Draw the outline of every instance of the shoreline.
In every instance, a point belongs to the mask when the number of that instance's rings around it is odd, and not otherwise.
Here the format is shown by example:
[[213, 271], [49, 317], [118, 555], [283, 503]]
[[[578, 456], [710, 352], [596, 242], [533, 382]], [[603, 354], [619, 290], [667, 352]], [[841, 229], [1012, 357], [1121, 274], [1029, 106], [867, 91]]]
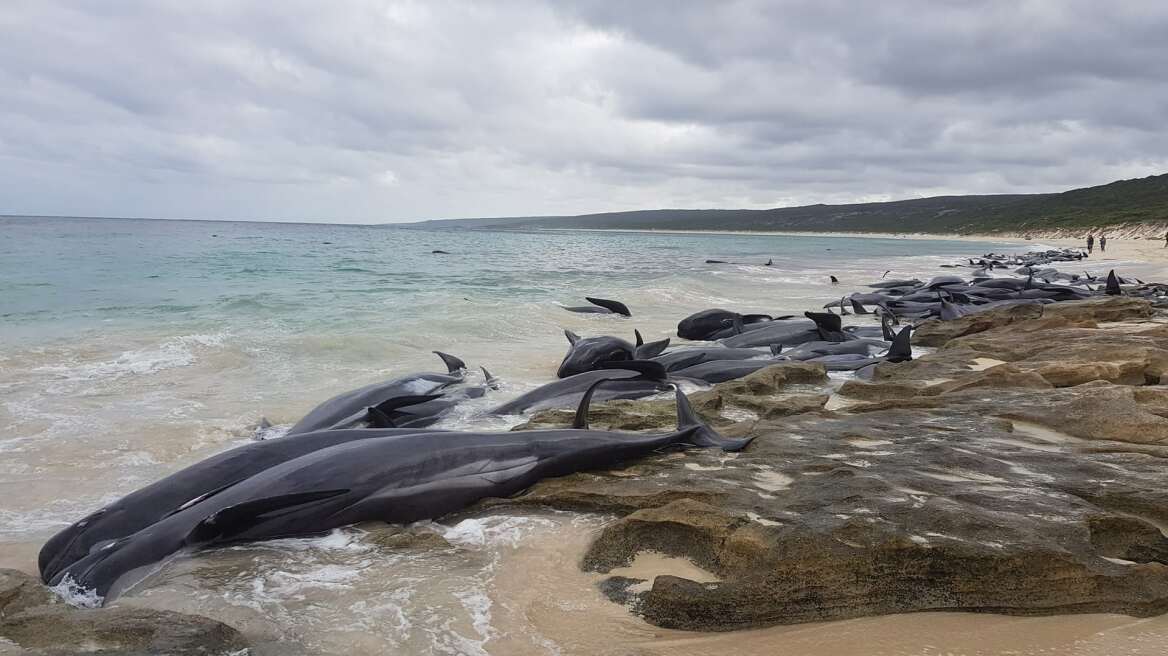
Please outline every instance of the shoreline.
[[[1042, 245], [1060, 248], [1085, 248], [1084, 240], [1077, 238], [1032, 236], [1028, 238], [1021, 235], [918, 233], [893, 233], [818, 231], [814, 232], [786, 231], [676, 230], [635, 229], [571, 229], [575, 231], [627, 233], [694, 235], [824, 237], [833, 238], [916, 240], [923, 241], [1010, 242], [1018, 242], [1018, 246], [1037, 246]], [[1100, 251], [1097, 246], [1091, 257], [1090, 264], [1106, 262], [1122, 263], [1127, 262], [1145, 265], [1138, 268], [1140, 276], [1168, 278], [1168, 249], [1163, 238], [1147, 238], [1109, 237], [1107, 251]]]

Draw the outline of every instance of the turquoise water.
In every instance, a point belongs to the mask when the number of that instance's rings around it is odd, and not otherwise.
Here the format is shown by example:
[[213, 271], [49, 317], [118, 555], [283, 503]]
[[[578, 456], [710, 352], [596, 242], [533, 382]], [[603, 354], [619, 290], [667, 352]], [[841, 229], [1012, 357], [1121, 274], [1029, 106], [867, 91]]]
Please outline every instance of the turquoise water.
[[[442, 426], [508, 428], [517, 418], [485, 419], [480, 411], [552, 379], [566, 345], [562, 331], [631, 336], [636, 327], [650, 340], [672, 335], [679, 318], [716, 305], [748, 312], [788, 313], [818, 307], [892, 269], [891, 277], [932, 276], [955, 259], [992, 250], [1023, 250], [1019, 244], [932, 240], [576, 232], [426, 231], [393, 227], [94, 219], [0, 218], [0, 566], [35, 571], [35, 552], [53, 532], [109, 501], [212, 453], [246, 442], [260, 417], [290, 424], [323, 398], [376, 380], [440, 366], [431, 349], [448, 351], [501, 377], [502, 389], [459, 410]], [[557, 653], [549, 628], [527, 614], [515, 595], [531, 594], [527, 603], [555, 608], [570, 596], [585, 628], [599, 615], [630, 630], [643, 630], [621, 608], [605, 602], [572, 563], [602, 519], [567, 515], [528, 517], [499, 513], [447, 520], [438, 528], [460, 549], [438, 554], [384, 553], [358, 528], [324, 538], [253, 545], [178, 562], [125, 602], [197, 612], [222, 619], [268, 641], [309, 645], [302, 653]], [[568, 313], [558, 306], [583, 304], [585, 295], [618, 299], [631, 306], [633, 318]], [[546, 582], [528, 593], [500, 577], [510, 566]], [[542, 571], [514, 559], [558, 563]], [[531, 649], [499, 646], [504, 635]], [[744, 264], [707, 265], [708, 257]]]
[[[32, 341], [81, 335], [94, 331], [179, 328], [197, 330], [254, 322], [274, 322], [289, 330], [349, 333], [363, 330], [424, 329], [428, 320], [458, 320], [472, 313], [475, 303], [500, 304], [516, 308], [529, 303], [582, 303], [582, 294], [627, 298], [648, 286], [671, 285], [702, 288], [712, 279], [761, 276], [770, 283], [811, 284], [833, 272], [847, 282], [847, 274], [903, 265], [905, 258], [925, 254], [952, 259], [989, 246], [956, 241], [812, 237], [573, 232], [501, 232], [336, 225], [100, 219], [0, 218], [0, 313], [5, 337]], [[768, 269], [703, 264], [708, 258], [760, 263], [772, 257], [777, 265]], [[765, 299], [749, 299], [751, 304], [780, 307], [787, 301], [776, 287]], [[452, 255], [432, 255], [434, 249], [448, 250]]]

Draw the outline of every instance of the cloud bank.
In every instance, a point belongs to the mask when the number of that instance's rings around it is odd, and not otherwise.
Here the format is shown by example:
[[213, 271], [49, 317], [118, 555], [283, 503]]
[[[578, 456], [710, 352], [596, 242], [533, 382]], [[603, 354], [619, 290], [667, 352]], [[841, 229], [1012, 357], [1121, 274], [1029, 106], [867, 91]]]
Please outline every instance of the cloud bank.
[[379, 222], [448, 217], [564, 214], [653, 208], [760, 207], [889, 199], [952, 193], [1015, 193], [1057, 190], [1168, 171], [1168, 3], [1158, 2], [659, 2], [267, 2], [68, 2], [9, 0], [0, 9], [0, 213]]

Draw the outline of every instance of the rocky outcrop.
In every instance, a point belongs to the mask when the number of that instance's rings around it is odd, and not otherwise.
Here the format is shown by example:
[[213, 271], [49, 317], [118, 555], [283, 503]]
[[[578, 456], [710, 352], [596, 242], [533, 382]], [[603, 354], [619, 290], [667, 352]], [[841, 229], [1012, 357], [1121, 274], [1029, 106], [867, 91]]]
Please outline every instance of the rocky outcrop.
[[[935, 347], [944, 346], [956, 339], [1023, 322], [1028, 322], [1021, 332], [1045, 332], [1055, 328], [1094, 328], [1100, 322], [1130, 321], [1151, 317], [1154, 311], [1151, 303], [1147, 300], [1127, 297], [1099, 297], [1084, 300], [1043, 305], [1037, 304], [1017, 305], [998, 307], [949, 321], [930, 319], [920, 324], [913, 333], [913, 341], [915, 345]], [[1042, 323], [1033, 323], [1041, 318]]]
[[77, 609], [60, 602], [37, 578], [15, 570], [0, 570], [0, 644], [5, 640], [31, 653], [41, 654], [92, 653], [127, 654], [131, 653], [206, 656], [217, 654], [239, 653], [249, 646], [238, 631], [217, 621], [200, 616], [136, 607], [113, 607], [97, 609]]
[[913, 334], [913, 343], [922, 346], [942, 346], [955, 338], [988, 330], [1020, 321], [1036, 319], [1043, 315], [1043, 306], [1039, 304], [1026, 304], [997, 307], [949, 321], [942, 321], [938, 319], [930, 319], [918, 325]]
[[1104, 296], [1078, 301], [1050, 304], [1044, 306], [1043, 316], [1061, 318], [1074, 322], [1114, 322], [1146, 319], [1155, 315], [1152, 303], [1144, 299], [1119, 296]]
[[[597, 536], [583, 560], [584, 568], [606, 574], [650, 551], [687, 559], [714, 576], [694, 581], [664, 572], [643, 583], [617, 575], [603, 580], [602, 589], [655, 624], [683, 629], [716, 630], [926, 610], [980, 611], [1024, 615], [1110, 611], [1143, 617], [1168, 611], [1168, 541], [1157, 527], [1168, 522], [1168, 489], [1163, 484], [1168, 452], [1168, 388], [1156, 387], [1168, 362], [1168, 327], [1144, 321], [1147, 304], [1122, 298], [1060, 304], [1059, 314], [1012, 320], [948, 340], [941, 349], [906, 363], [878, 365], [873, 382], [847, 381], [837, 391], [842, 402], [820, 407], [812, 381], [750, 387], [759, 381], [719, 385], [706, 393], [704, 412], [717, 415], [748, 408], [758, 419], [727, 425], [727, 431], [756, 437], [750, 448], [736, 455], [698, 449], [639, 461], [624, 469], [545, 480], [511, 503], [591, 510], [622, 515]], [[780, 404], [810, 412], [776, 412]], [[613, 406], [612, 422], [620, 424], [618, 405]]]
[[124, 607], [113, 607], [90, 610], [78, 610], [59, 605], [31, 609], [5, 619], [0, 625], [0, 635], [27, 649], [41, 649], [59, 652], [136, 652], [176, 656], [222, 654], [237, 652], [247, 648], [247, 644], [238, 632], [225, 624], [203, 617], [153, 609]]
[[34, 607], [50, 605], [57, 602], [57, 598], [34, 577], [19, 571], [10, 569], [0, 569], [0, 620]]

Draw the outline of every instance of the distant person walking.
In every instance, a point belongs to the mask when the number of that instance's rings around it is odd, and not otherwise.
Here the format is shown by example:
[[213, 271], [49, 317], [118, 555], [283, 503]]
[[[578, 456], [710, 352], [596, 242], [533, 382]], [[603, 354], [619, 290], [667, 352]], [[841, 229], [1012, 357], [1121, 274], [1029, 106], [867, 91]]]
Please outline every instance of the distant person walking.
[[[1089, 254], [1093, 252], [1093, 249], [1095, 240], [1093, 234], [1089, 234], [1086, 241], [1088, 253]], [[1165, 238], [1168, 240], [1168, 237]]]
[[1099, 242], [1101, 252], [1105, 252], [1107, 241], [1106, 235], [1101, 235]]

